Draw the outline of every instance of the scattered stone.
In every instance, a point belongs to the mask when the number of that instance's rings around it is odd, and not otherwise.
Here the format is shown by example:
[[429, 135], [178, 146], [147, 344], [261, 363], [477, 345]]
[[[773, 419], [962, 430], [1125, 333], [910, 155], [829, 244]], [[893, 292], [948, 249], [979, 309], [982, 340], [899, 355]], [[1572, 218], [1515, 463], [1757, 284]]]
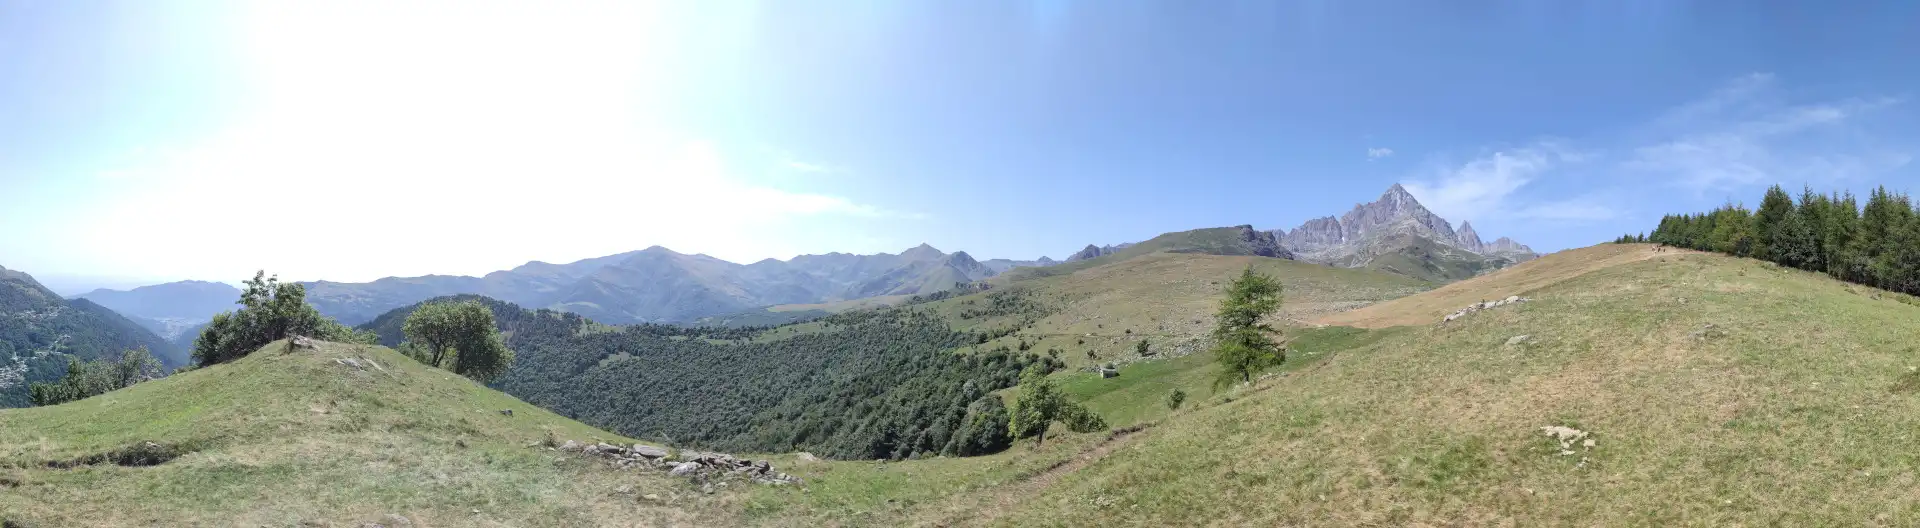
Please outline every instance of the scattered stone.
[[1510, 296], [1505, 299], [1479, 302], [1471, 304], [1443, 318], [1443, 323], [1450, 322], [1468, 315], [1475, 312], [1479, 311], [1507, 305], [1530, 301], [1531, 299], [1518, 296]]
[[1505, 342], [1505, 346], [1510, 347], [1516, 346], [1525, 343], [1530, 339], [1530, 335], [1518, 335], [1510, 338]]
[[295, 336], [291, 338], [289, 345], [295, 348], [304, 348], [311, 349], [315, 347], [314, 342], [309, 338], [305, 336]]
[[798, 459], [803, 462], [820, 462], [819, 458], [809, 452], [800, 452], [797, 456]]
[[661, 497], [656, 494], [647, 494], [640, 497], [643, 499], [656, 502], [661, 502]]
[[614, 490], [614, 493], [622, 495], [632, 494], [634, 490], [633, 486], [629, 485], [622, 485]]
[[1714, 338], [1724, 337], [1727, 333], [1712, 323], [1706, 323], [1700, 328], [1690, 333], [1689, 337], [1699, 340]]
[[1548, 436], [1557, 441], [1561, 449], [1560, 454], [1564, 456], [1576, 454], [1572, 448], [1577, 442], [1585, 449], [1590, 450], [1597, 446], [1594, 439], [1590, 438], [1591, 433], [1563, 426], [1544, 426], [1539, 428]]
[[[568, 439], [561, 446], [560, 451], [578, 452], [582, 456], [599, 457], [610, 466], [622, 469], [642, 469], [666, 472], [675, 477], [686, 477], [696, 482], [706, 484], [724, 484], [729, 480], [752, 481], [757, 483], [773, 485], [799, 484], [802, 479], [774, 471], [770, 461], [741, 459], [728, 454], [685, 450], [671, 457], [666, 449], [638, 444], [630, 448], [597, 442], [588, 445]], [[556, 463], [564, 461], [564, 456], [555, 458]]]
[[364, 368], [359, 361], [353, 358], [336, 358], [334, 361], [338, 364], [355, 368]]

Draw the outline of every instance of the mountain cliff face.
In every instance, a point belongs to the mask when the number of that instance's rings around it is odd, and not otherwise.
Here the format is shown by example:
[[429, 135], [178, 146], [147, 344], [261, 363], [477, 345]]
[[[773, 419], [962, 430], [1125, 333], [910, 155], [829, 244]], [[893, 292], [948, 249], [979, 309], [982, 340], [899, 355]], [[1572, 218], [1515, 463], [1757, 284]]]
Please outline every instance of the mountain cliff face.
[[[1395, 184], [1374, 202], [1359, 204], [1342, 216], [1311, 219], [1293, 230], [1273, 231], [1283, 245], [1294, 252], [1300, 260], [1349, 267], [1367, 267], [1378, 258], [1389, 255], [1396, 261], [1418, 261], [1422, 278], [1439, 277], [1443, 280], [1466, 278], [1463, 273], [1478, 273], [1538, 257], [1530, 249], [1505, 237], [1485, 244], [1469, 223], [1463, 223], [1457, 232], [1449, 222], [1424, 207], [1401, 185]], [[1403, 263], [1395, 265], [1396, 269], [1417, 267]], [[1430, 241], [1438, 246], [1424, 244], [1420, 241]]]
[[380, 279], [370, 283], [309, 282], [308, 299], [319, 311], [349, 324], [359, 324], [390, 310], [435, 297], [475, 293], [516, 304], [574, 312], [606, 323], [683, 322], [770, 305], [817, 303], [887, 295], [926, 294], [951, 288], [957, 283], [980, 281], [1016, 266], [1052, 265], [1052, 259], [1021, 262], [999, 260], [1000, 267], [978, 261], [964, 252], [948, 254], [925, 243], [896, 254], [859, 255], [840, 253], [799, 256], [787, 261], [768, 259], [744, 265], [704, 255], [686, 255], [660, 247], [562, 264], [536, 262], [479, 277], [437, 276]]

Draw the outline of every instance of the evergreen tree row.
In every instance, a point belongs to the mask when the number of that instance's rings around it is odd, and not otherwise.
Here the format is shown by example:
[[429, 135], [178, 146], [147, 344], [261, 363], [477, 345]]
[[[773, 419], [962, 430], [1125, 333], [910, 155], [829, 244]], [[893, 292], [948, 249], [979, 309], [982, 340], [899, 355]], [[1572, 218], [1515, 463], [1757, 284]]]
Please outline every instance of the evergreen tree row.
[[1767, 260], [1786, 266], [1825, 273], [1842, 280], [1910, 294], [1920, 294], [1920, 215], [1909, 196], [1880, 187], [1872, 191], [1862, 208], [1852, 193], [1818, 194], [1807, 188], [1797, 200], [1777, 185], [1769, 188], [1756, 211], [1730, 203], [1705, 213], [1666, 216], [1644, 241]]

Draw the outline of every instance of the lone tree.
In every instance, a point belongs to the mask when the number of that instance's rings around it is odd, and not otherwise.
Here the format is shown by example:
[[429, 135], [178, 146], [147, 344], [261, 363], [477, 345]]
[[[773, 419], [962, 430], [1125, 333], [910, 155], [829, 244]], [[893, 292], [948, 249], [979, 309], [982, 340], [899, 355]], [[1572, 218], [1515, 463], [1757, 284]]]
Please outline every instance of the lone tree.
[[1054, 420], [1064, 422], [1073, 432], [1090, 432], [1106, 428], [1107, 424], [1099, 417], [1076, 402], [1069, 401], [1047, 376], [1047, 371], [1043, 365], [1035, 364], [1022, 372], [1020, 386], [1020, 392], [1010, 412], [1009, 431], [1014, 438], [1037, 437], [1037, 443], [1043, 446], [1046, 431]]
[[1282, 285], [1273, 277], [1255, 272], [1249, 267], [1226, 288], [1226, 295], [1216, 316], [1216, 327], [1212, 334], [1216, 341], [1214, 352], [1223, 369], [1215, 385], [1231, 383], [1235, 381], [1250, 382], [1254, 373], [1269, 367], [1281, 364], [1285, 359], [1285, 349], [1274, 339], [1280, 334], [1277, 329], [1260, 321], [1265, 317], [1277, 312], [1282, 303]]
[[447, 369], [464, 376], [483, 382], [490, 381], [505, 373], [513, 361], [514, 353], [506, 347], [490, 310], [480, 302], [468, 300], [425, 304], [408, 316], [402, 328], [408, 341], [402, 347], [409, 355], [428, 365]]

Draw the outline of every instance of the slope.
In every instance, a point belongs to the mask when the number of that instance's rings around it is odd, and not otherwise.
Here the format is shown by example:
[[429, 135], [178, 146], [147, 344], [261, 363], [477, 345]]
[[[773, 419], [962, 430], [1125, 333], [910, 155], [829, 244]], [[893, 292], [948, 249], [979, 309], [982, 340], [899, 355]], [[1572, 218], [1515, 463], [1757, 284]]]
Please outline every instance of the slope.
[[[52, 407], [0, 411], [0, 521], [48, 526], [203, 525], [358, 525], [394, 514], [423, 526], [551, 526], [730, 523], [726, 495], [709, 498], [656, 474], [621, 470], [527, 446], [549, 437], [620, 442], [619, 436], [590, 428], [440, 370], [425, 367], [384, 348], [321, 343], [314, 349], [288, 349], [281, 341], [237, 362], [191, 371], [85, 400]], [[635, 493], [682, 497], [672, 506], [611, 493], [622, 485]], [[62, 468], [92, 458], [93, 464]]]
[[1469, 304], [1519, 295], [1524, 296], [1535, 290], [1563, 282], [1595, 271], [1665, 255], [1681, 255], [1684, 251], [1647, 244], [1606, 244], [1556, 253], [1483, 276], [1446, 285], [1426, 294], [1407, 297], [1359, 309], [1318, 318], [1315, 323], [1370, 328], [1433, 323]]
[[1144, 255], [1163, 252], [1220, 255], [1248, 255], [1291, 259], [1293, 255], [1280, 245], [1272, 233], [1257, 231], [1250, 226], [1208, 228], [1162, 234], [1144, 242], [1115, 247], [1112, 252], [1100, 251], [1101, 255], [1074, 259], [1046, 267], [1016, 268], [998, 277], [1002, 282], [1015, 281], [1069, 274], [1082, 270], [1123, 261]]
[[127, 349], [146, 348], [169, 367], [184, 365], [187, 359], [184, 351], [125, 317], [85, 299], [65, 300], [41, 285], [26, 273], [0, 268], [0, 407], [15, 407], [28, 405], [28, 388], [31, 383], [53, 380], [63, 375], [69, 358], [88, 360], [115, 355]]
[[[1313, 366], [1202, 402], [1111, 448], [1110, 454], [1002, 506], [1007, 515], [991, 521], [1011, 525], [1804, 525], [1906, 525], [1916, 521], [1911, 485], [1916, 465], [1907, 438], [1920, 424], [1920, 384], [1911, 337], [1920, 332], [1918, 301], [1752, 260], [1688, 252], [1641, 258], [1631, 248], [1589, 248], [1603, 256], [1632, 260], [1547, 280], [1515, 271], [1486, 277], [1540, 281], [1500, 292], [1524, 292], [1534, 300], [1478, 312], [1446, 324], [1390, 329], [1380, 339], [1331, 353]], [[1592, 433], [1564, 445], [1542, 432], [1553, 425]], [[1459, 295], [1444, 288], [1408, 299]]]

